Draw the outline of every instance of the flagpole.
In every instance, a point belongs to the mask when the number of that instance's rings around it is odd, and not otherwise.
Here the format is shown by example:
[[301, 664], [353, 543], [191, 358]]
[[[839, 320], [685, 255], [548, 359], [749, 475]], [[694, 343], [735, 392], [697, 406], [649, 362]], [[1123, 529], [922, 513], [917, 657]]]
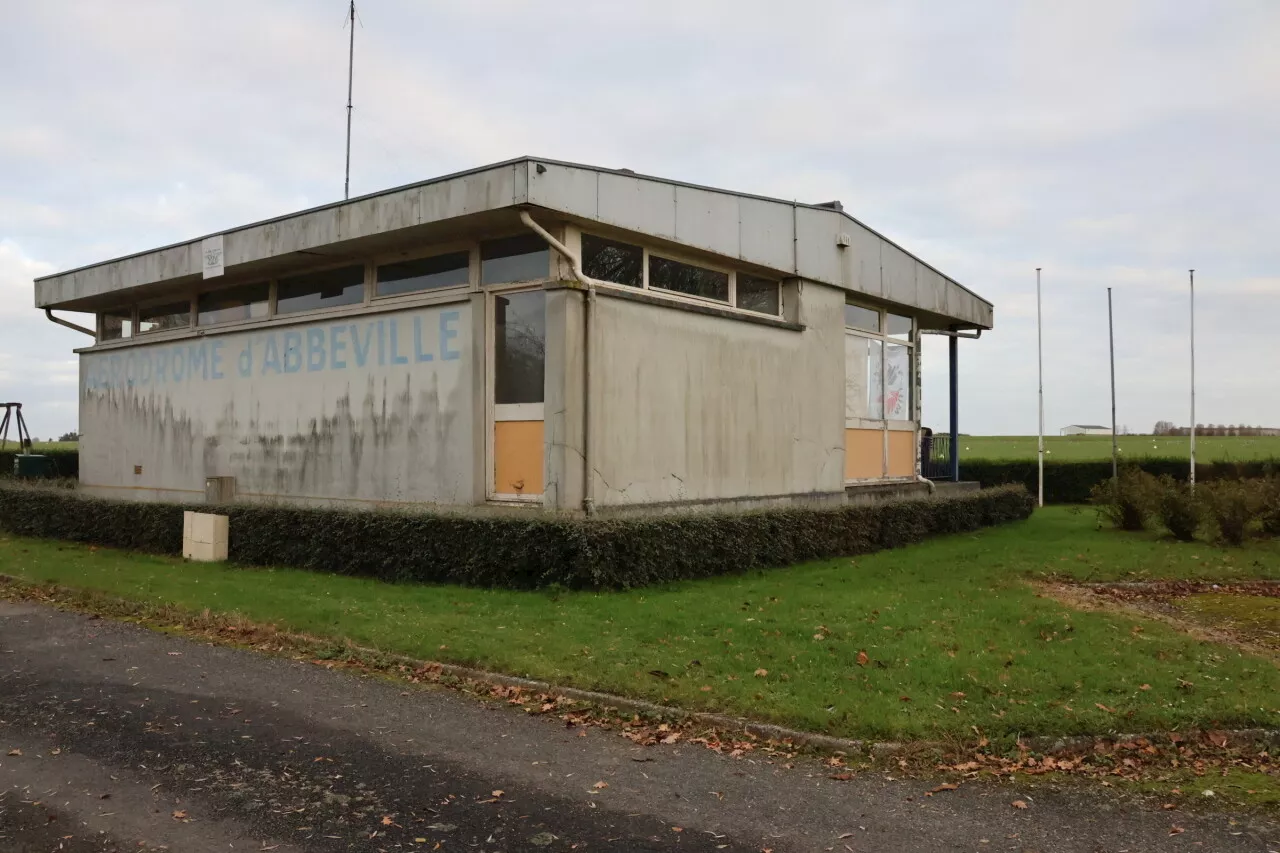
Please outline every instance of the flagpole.
[[1195, 392], [1195, 352], [1194, 329], [1195, 306], [1194, 293], [1194, 269], [1190, 269], [1189, 273], [1190, 281], [1190, 356], [1191, 362], [1190, 379], [1191, 383], [1190, 392], [1191, 419], [1190, 428], [1190, 463], [1189, 480], [1190, 486], [1194, 491], [1196, 476], [1195, 443], [1196, 435]]
[[1042, 331], [1041, 292], [1041, 268], [1036, 268], [1037, 320], [1038, 368], [1038, 404], [1039, 414], [1038, 437], [1038, 505], [1043, 508], [1044, 502], [1044, 411], [1043, 376]]
[[1113, 479], [1118, 478], [1118, 442], [1116, 428], [1116, 397], [1114, 338], [1112, 304], [1112, 287], [1107, 287], [1110, 360], [1111, 394], [1112, 436], [1112, 455]]

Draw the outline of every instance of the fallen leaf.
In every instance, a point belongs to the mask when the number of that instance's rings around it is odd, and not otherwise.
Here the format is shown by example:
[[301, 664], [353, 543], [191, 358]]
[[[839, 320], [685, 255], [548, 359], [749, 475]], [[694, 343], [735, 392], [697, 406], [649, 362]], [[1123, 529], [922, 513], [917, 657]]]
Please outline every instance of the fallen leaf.
[[673, 826], [671, 830], [678, 833], [683, 832], [683, 827]]
[[603, 789], [609, 787], [607, 783], [603, 781], [597, 781], [592, 787], [598, 790]]
[[926, 796], [931, 796], [934, 794], [945, 791], [953, 791], [958, 789], [959, 784], [955, 783], [943, 783], [927, 792], [926, 791]]
[[385, 826], [389, 826], [393, 824], [393, 818], [389, 815], [384, 815], [381, 820], [381, 824]]
[[912, 701], [910, 696], [903, 695], [901, 696], [900, 697], [900, 701], [904, 702], [908, 702]]
[[1016, 800], [1011, 803], [1012, 808], [1023, 810], [1029, 808], [1026, 802], [1022, 800]]
[[502, 790], [494, 790], [490, 793], [492, 797], [499, 798], [503, 796], [505, 792]]
[[1148, 691], [1152, 688], [1150, 684], [1142, 684], [1139, 689], [1143, 691]]
[[1166, 803], [1161, 806], [1165, 810], [1171, 810], [1177, 808], [1176, 804], [1172, 803]]
[[1111, 708], [1101, 703], [1095, 703], [1096, 707], [1108, 713], [1115, 713], [1114, 709]]
[[22, 750], [16, 748], [11, 750], [6, 754], [9, 756], [22, 756]]
[[712, 689], [711, 686], [702, 686], [700, 689], [701, 692], [711, 692]]
[[846, 773], [831, 774], [829, 778], [839, 781], [850, 781], [853, 777], [852, 773], [844, 772]]
[[869, 658], [865, 651], [859, 651], [856, 658], [857, 665], [862, 666], [866, 666], [869, 662]]
[[1170, 828], [1169, 835], [1172, 836], [1182, 834], [1186, 830], [1182, 827], [1174, 825]]
[[763, 668], [757, 668], [754, 673], [754, 677], [760, 677], [762, 678], [768, 676], [768, 670]]
[[426, 843], [427, 839], [423, 837], [415, 837], [414, 840], [415, 843]]
[[961, 700], [966, 698], [966, 693], [959, 691], [957, 691], [950, 694], [952, 699]]
[[187, 818], [187, 812], [184, 810], [176, 810], [172, 812], [172, 818], [176, 820], [182, 820]]

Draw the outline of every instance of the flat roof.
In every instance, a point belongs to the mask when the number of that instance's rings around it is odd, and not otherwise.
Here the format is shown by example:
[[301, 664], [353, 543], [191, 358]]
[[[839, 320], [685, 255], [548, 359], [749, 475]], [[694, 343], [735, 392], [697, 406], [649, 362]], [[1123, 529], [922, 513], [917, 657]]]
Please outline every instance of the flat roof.
[[965, 327], [992, 328], [992, 304], [842, 210], [699, 185], [617, 169], [526, 156], [322, 205], [35, 279], [35, 304], [41, 308], [84, 308], [112, 295], [127, 296], [131, 290], [196, 281], [202, 275], [201, 243], [209, 237], [223, 236], [226, 271], [255, 269], [269, 261], [317, 253], [316, 249], [342, 247], [351, 253], [407, 228], [430, 232], [429, 226], [497, 214], [508, 208], [543, 208], [585, 225], [595, 222], [774, 270], [777, 274], [815, 280], [889, 303], [905, 305]]

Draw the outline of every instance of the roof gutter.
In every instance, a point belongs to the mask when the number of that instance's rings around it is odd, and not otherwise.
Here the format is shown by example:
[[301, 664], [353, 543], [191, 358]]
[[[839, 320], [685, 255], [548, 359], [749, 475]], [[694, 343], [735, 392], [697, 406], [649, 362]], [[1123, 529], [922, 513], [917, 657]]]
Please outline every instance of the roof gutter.
[[97, 333], [87, 328], [61, 318], [54, 316], [51, 308], [44, 308], [47, 319], [57, 324], [80, 332], [88, 335], [96, 340]]
[[592, 333], [596, 301], [596, 287], [599, 281], [586, 275], [582, 269], [581, 260], [549, 232], [537, 223], [527, 211], [521, 209], [519, 216], [521, 221], [544, 240], [569, 263], [573, 276], [585, 287], [583, 359], [583, 453], [583, 494], [582, 507], [585, 514], [591, 517], [595, 512], [594, 489], [594, 457], [591, 424], [591, 390], [592, 386], [591, 373]]
[[962, 339], [980, 339], [983, 329], [979, 328], [974, 330], [972, 334], [965, 334], [959, 331], [951, 330], [920, 330], [920, 334], [938, 335]]

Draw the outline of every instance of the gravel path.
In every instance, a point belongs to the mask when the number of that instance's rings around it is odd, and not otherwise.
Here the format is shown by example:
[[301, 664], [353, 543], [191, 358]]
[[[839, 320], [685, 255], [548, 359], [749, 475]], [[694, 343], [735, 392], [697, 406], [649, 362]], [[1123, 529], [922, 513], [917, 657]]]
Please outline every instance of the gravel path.
[[[1280, 828], [1254, 820], [1172, 813], [1079, 791], [976, 783], [926, 798], [931, 783], [867, 773], [836, 782], [816, 763], [801, 760], [789, 769], [756, 755], [735, 759], [693, 746], [640, 747], [604, 730], [569, 730], [559, 720], [529, 716], [440, 689], [421, 689], [164, 635], [129, 625], [32, 605], [0, 602], [0, 851], [337, 851], [341, 850], [596, 851], [969, 851], [1280, 851]], [[1024, 811], [1010, 808], [1015, 798], [1030, 804]]]

